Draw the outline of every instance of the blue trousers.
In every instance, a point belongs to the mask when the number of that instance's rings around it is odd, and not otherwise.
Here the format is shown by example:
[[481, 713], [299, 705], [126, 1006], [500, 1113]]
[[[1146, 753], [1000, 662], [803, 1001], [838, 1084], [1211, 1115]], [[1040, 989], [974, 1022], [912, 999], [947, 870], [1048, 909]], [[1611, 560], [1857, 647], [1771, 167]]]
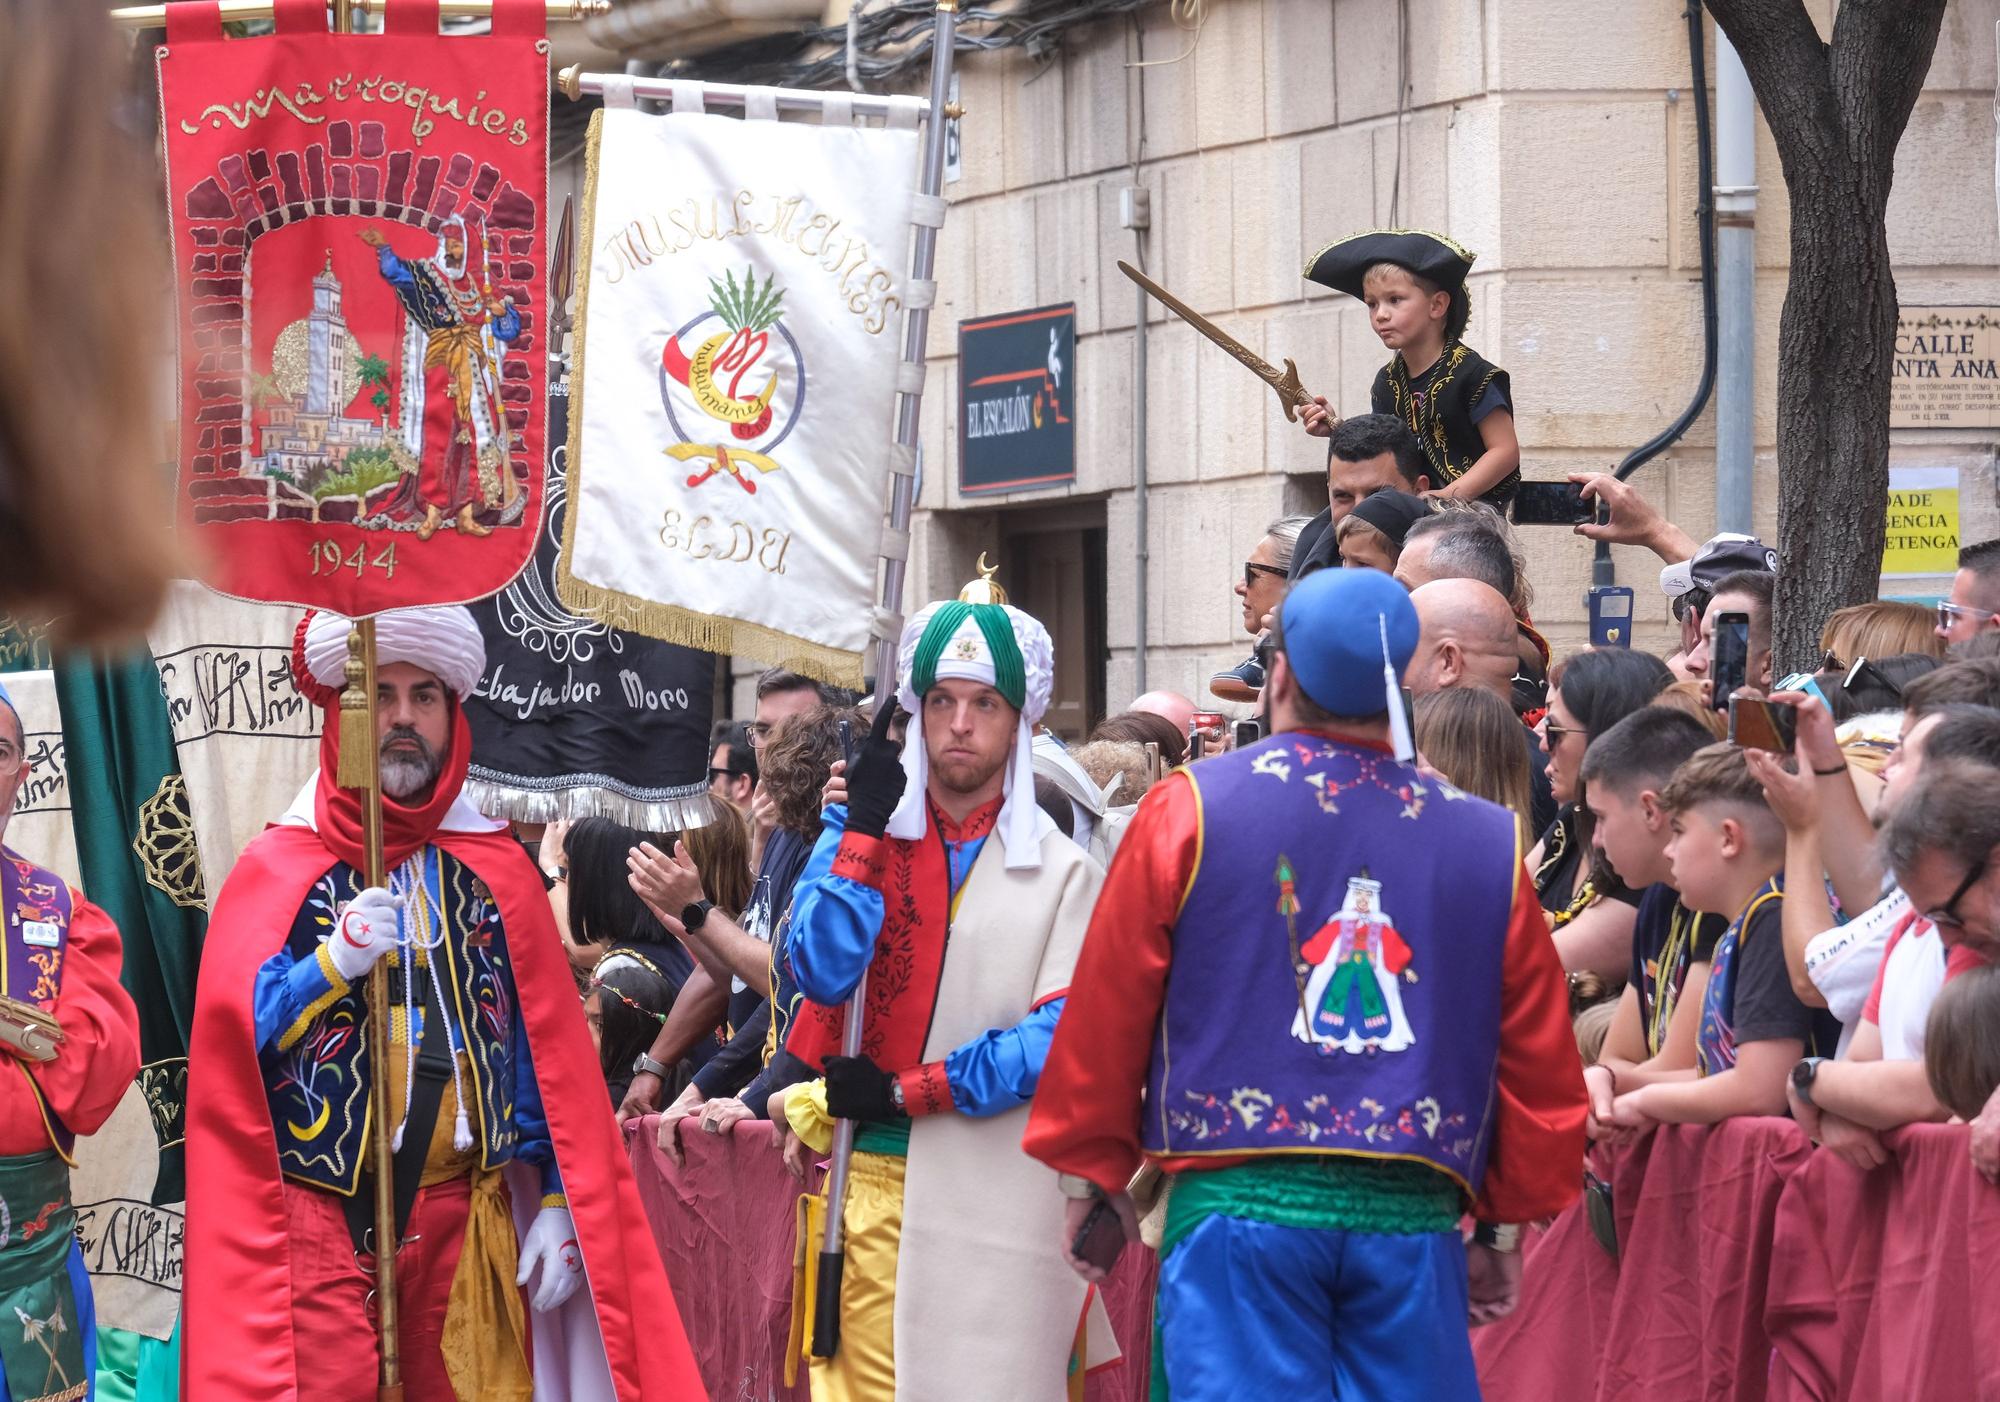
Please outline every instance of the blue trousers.
[[[97, 1349], [94, 1302], [89, 1279], [78, 1244], [72, 1243], [67, 1265], [78, 1312], [85, 1372], [92, 1380], [86, 1399], [95, 1397], [94, 1376], [97, 1364]], [[0, 1402], [14, 1402], [4, 1374], [0, 1372]]]
[[1160, 1264], [1157, 1311], [1167, 1395], [1173, 1402], [1304, 1402], [1478, 1402], [1480, 1395], [1467, 1330], [1468, 1293], [1464, 1253], [1458, 1234], [1387, 1235], [1282, 1226], [1218, 1215], [1201, 1222]]

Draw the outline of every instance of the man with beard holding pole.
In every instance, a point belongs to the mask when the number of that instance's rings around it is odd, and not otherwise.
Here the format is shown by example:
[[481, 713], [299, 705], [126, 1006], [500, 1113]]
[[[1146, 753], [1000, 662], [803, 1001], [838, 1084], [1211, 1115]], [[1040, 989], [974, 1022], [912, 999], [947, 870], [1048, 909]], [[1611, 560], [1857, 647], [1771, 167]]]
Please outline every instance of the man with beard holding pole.
[[[375, 619], [375, 734], [353, 728], [354, 696], [335, 702], [351, 663], [348, 619], [308, 614], [294, 650], [301, 688], [327, 709], [319, 770], [281, 820], [246, 847], [217, 898], [205, 945], [190, 1053], [189, 1186], [183, 1394], [192, 1397], [363, 1398], [376, 1390], [378, 1321], [385, 1366], [382, 1393], [430, 1399], [669, 1399], [700, 1389], [655, 1250], [625, 1227], [643, 1215], [613, 1124], [597, 1103], [548, 1090], [595, 1082], [598, 1068], [537, 872], [517, 842], [461, 798], [472, 743], [460, 707], [484, 670], [484, 642], [468, 610], [457, 606], [396, 611]], [[380, 797], [345, 786], [355, 745], [380, 753]], [[376, 1191], [391, 1197], [395, 1250], [381, 1258]], [[371, 1140], [386, 1131], [393, 1159], [388, 1175], [372, 1176]]]

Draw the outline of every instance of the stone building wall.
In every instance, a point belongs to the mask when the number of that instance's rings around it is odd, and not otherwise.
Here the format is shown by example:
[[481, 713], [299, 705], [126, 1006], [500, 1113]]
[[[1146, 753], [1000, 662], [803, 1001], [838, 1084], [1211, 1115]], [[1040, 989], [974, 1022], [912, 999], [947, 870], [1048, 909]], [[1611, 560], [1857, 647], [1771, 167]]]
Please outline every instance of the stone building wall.
[[[1119, 188], [1136, 182], [1152, 192], [1144, 264], [1170, 288], [1270, 358], [1293, 357], [1307, 386], [1360, 413], [1383, 352], [1358, 304], [1305, 283], [1298, 273], [1308, 253], [1344, 233], [1387, 222], [1446, 231], [1479, 253], [1468, 342], [1511, 372], [1527, 477], [1610, 466], [1677, 416], [1696, 384], [1701, 354], [1693, 115], [1682, 5], [1676, 0], [1407, 0], [1410, 102], [1397, 116], [1398, 0], [1211, 0], [1198, 38], [1174, 25], [1164, 4], [1141, 12], [1145, 68], [1129, 79], [1139, 44], [1124, 18], [1073, 32], [1046, 66], [1014, 51], [961, 57], [964, 168], [941, 239], [924, 421], [925, 469], [911, 576], [914, 601], [955, 590], [1002, 527], [1070, 512], [1108, 527], [1107, 696], [1114, 709], [1132, 694], [1137, 536], [1131, 443], [1135, 294], [1114, 263], [1134, 256], [1134, 234], [1119, 227]], [[1323, 505], [1323, 445], [1284, 421], [1269, 390], [1156, 307], [1148, 315], [1149, 683], [1199, 693], [1207, 673], [1246, 654], [1231, 582], [1270, 518]], [[1904, 303], [2000, 303], [1994, 184], [1995, 26], [2000, 0], [1952, 0], [1929, 78], [1900, 149], [1890, 233]], [[1078, 476], [1073, 488], [969, 499], [957, 492], [956, 325], [961, 319], [1073, 300], [1077, 305]], [[1775, 349], [1787, 258], [1787, 214], [1776, 152], [1759, 126], [1756, 302], [1756, 518], [1767, 539], [1775, 535]], [[1538, 590], [1536, 613], [1562, 649], [1584, 640], [1589, 547], [1563, 531], [1524, 531]], [[1993, 480], [1994, 433], [1897, 432], [1893, 462], [1961, 467], [1968, 540], [2000, 534]], [[1713, 529], [1714, 404], [1680, 444], [1634, 479], [1698, 539]], [[1663, 640], [1668, 617], [1651, 556], [1618, 550], [1618, 579], [1637, 591], [1642, 641]]]

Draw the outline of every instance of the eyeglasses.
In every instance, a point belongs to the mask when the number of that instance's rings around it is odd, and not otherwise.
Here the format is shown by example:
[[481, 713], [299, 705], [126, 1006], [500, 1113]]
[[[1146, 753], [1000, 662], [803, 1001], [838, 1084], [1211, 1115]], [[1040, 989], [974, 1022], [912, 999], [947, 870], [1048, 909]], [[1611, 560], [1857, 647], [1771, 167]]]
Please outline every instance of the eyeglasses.
[[12, 777], [22, 766], [25, 760], [25, 755], [22, 749], [11, 742], [0, 740], [0, 779]]
[[1936, 927], [1962, 932], [1965, 928], [1964, 920], [1957, 914], [1957, 907], [1974, 885], [1980, 881], [1988, 870], [1992, 857], [1990, 850], [1987, 855], [1974, 865], [1943, 906], [1925, 913], [1924, 918]]
[[1992, 621], [1996, 616], [1992, 611], [1954, 604], [1947, 601], [1939, 601], [1936, 606], [1937, 614], [1937, 627], [1940, 632], [1950, 631], [1956, 617], [1961, 616], [1978, 618], [1985, 622]]
[[1245, 561], [1243, 567], [1243, 585], [1246, 590], [1254, 587], [1256, 574], [1260, 572], [1283, 578], [1287, 576], [1287, 571], [1277, 567], [1249, 561]]
[[1587, 732], [1583, 728], [1562, 726], [1551, 719], [1545, 719], [1543, 723], [1544, 732], [1548, 739], [1551, 746], [1559, 742], [1560, 738], [1566, 735], [1586, 736]]
[[708, 777], [711, 784], [718, 782], [728, 782], [739, 776], [732, 771], [726, 768], [711, 767], [708, 771]]
[[760, 749], [770, 738], [773, 728], [769, 723], [757, 722], [751, 722], [746, 725], [746, 735], [752, 749]]

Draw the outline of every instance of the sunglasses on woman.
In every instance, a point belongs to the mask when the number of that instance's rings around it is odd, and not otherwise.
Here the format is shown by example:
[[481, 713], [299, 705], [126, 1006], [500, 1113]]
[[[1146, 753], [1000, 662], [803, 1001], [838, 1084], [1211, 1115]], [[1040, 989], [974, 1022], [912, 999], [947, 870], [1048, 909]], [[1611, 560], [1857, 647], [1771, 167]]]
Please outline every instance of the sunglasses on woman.
[[1283, 578], [1287, 576], [1287, 571], [1277, 567], [1245, 560], [1243, 567], [1243, 585], [1246, 590], [1255, 587], [1255, 575], [1260, 572]]

